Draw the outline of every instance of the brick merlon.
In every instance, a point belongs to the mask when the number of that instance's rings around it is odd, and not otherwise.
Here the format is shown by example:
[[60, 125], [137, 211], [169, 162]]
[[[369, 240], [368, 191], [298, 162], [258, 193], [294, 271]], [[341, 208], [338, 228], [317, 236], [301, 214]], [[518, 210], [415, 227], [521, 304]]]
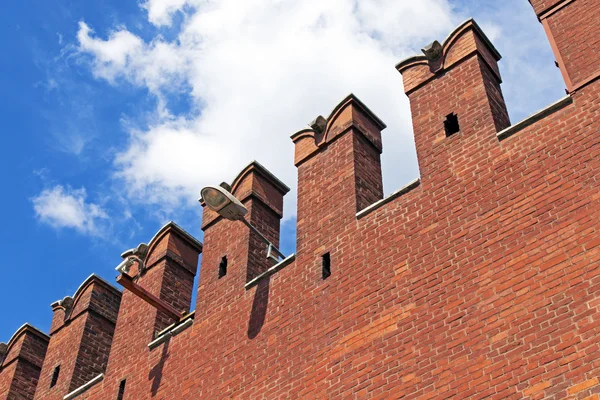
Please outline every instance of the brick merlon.
[[244, 168], [238, 174], [233, 180], [231, 184], [232, 189], [231, 190], [232, 194], [234, 192], [247, 174], [254, 170], [260, 174], [266, 179], [278, 190], [283, 194], [287, 194], [291, 189], [280, 180], [272, 173], [261, 164], [255, 160], [254, 160]]
[[174, 222], [170, 221], [163, 226], [153, 237], [148, 244], [149, 249], [148, 252], [148, 257], [151, 252], [150, 250], [155, 242], [161, 238], [166, 231], [171, 229], [174, 231], [182, 238], [193, 248], [194, 248], [200, 252], [202, 252], [203, 244], [193, 236], [178, 225]]
[[[296, 147], [295, 152], [295, 165], [298, 166], [312, 156], [319, 150], [352, 128], [363, 135], [377, 150], [380, 155], [382, 151], [381, 132], [388, 126], [354, 94], [351, 93], [345, 97], [335, 106], [326, 119], [326, 126], [323, 132], [317, 132], [310, 127], [304, 128], [294, 133], [291, 138]], [[350, 108], [350, 113], [344, 113]]]
[[[403, 76], [404, 80], [405, 92], [409, 94], [416, 89], [433, 79], [440, 73], [449, 69], [456, 65], [461, 61], [475, 53], [479, 53], [499, 81], [501, 82], [500, 73], [496, 63], [502, 58], [498, 51], [474, 19], [470, 18], [461, 24], [450, 33], [441, 45], [442, 49], [441, 57], [437, 60], [430, 60], [424, 55], [415, 55], [407, 58], [396, 64], [396, 68]], [[469, 32], [473, 32], [473, 36], [465, 38], [465, 35]]]
[[35, 335], [43, 339], [49, 340], [49, 335], [29, 323], [24, 323], [21, 327], [20, 326], [7, 343], [8, 349], [22, 334], [26, 332], [30, 332]]
[[[330, 129], [334, 118], [349, 101], [353, 102], [366, 114], [373, 120], [380, 130], [383, 130], [388, 126], [354, 94], [350, 93], [339, 102], [331, 111], [326, 119], [327, 123], [326, 132]], [[310, 135], [314, 136], [315, 132], [312, 128], [306, 127], [294, 133], [290, 137], [294, 142], [299, 138], [303, 136]]]
[[[15, 332], [6, 345], [5, 354], [0, 364], [0, 370], [4, 368], [8, 364], [15, 359], [21, 357], [21, 350], [18, 351], [18, 354], [14, 354], [14, 357], [9, 357], [12, 348], [18, 341], [22, 336], [29, 333], [30, 334], [37, 337], [47, 344], [50, 340], [50, 336], [39, 329], [28, 323], [25, 323]], [[32, 360], [28, 359], [28, 361], [33, 363], [34, 365], [41, 364]], [[41, 356], [43, 360], [43, 355], [41, 355]]]
[[[73, 300], [72, 306], [70, 311], [72, 312], [76, 307], [75, 306], [80, 299], [82, 294], [83, 294], [89, 285], [96, 283], [103, 287], [117, 297], [121, 298], [122, 292], [118, 289], [99, 276], [95, 274], [91, 274], [78, 288], [75, 292], [72, 298]], [[69, 319], [73, 316], [69, 313], [65, 319]]]
[[[93, 309], [98, 309], [102, 310], [104, 304], [97, 304], [104, 302], [97, 299], [93, 301], [91, 298], [86, 300], [87, 302], [78, 306], [83, 295], [91, 285], [97, 284], [102, 287], [119, 302], [122, 295], [121, 291], [99, 276], [95, 274], [91, 274], [77, 289], [72, 296], [67, 296], [61, 300], [55, 301], [50, 305], [54, 313], [50, 330], [50, 334], [53, 335], [59, 330], [71, 321], [86, 311]], [[101, 313], [105, 318], [109, 319], [112, 323], [116, 323], [116, 315], [117, 309], [113, 315], [105, 315]]]
[[[225, 183], [225, 187], [242, 203], [249, 199], [258, 200], [271, 209], [281, 219], [283, 215], [283, 196], [289, 192], [290, 188], [286, 185], [260, 163], [254, 160], [240, 171], [230, 184]], [[222, 218], [219, 214], [205, 207], [205, 203], [202, 197], [198, 200], [204, 209], [202, 224], [203, 231]]]

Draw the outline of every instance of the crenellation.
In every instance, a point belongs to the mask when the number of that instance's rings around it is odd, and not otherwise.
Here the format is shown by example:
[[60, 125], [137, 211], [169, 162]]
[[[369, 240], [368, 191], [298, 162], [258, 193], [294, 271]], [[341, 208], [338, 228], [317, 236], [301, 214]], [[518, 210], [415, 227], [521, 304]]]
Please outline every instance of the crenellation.
[[[52, 304], [53, 316], [50, 338], [26, 324], [0, 351], [0, 398], [34, 398], [44, 398], [115, 399], [121, 389], [125, 399], [256, 398], [593, 398], [599, 390], [600, 288], [600, 197], [598, 183], [600, 172], [600, 85], [594, 77], [595, 53], [589, 48], [600, 39], [595, 25], [599, 3], [589, 0], [531, 0], [534, 10], [548, 29], [570, 88], [570, 95], [511, 127], [500, 86], [499, 54], [473, 19], [461, 24], [443, 41], [424, 47], [425, 56], [414, 56], [398, 64], [410, 102], [421, 177], [384, 198], [380, 162], [384, 123], [353, 94], [344, 98], [326, 118], [321, 116], [292, 136], [298, 173], [297, 252], [278, 262], [266, 259], [266, 244], [241, 221], [229, 221], [204, 206], [202, 222], [203, 244], [172, 222], [164, 226], [148, 243], [148, 251], [129, 272], [135, 284], [183, 314], [180, 319], [167, 316], [128, 289], [122, 293], [93, 275], [72, 296]], [[290, 189], [255, 160], [240, 172], [230, 184], [221, 184], [248, 208], [247, 220], [274, 244], [279, 245], [284, 196]], [[198, 288], [192, 287], [200, 253], [203, 257]], [[50, 378], [58, 365], [61, 370], [55, 386], [50, 389]], [[195, 311], [189, 312], [193, 289], [198, 291]], [[224, 256], [228, 268], [219, 268]]]
[[36, 328], [29, 324], [25, 324], [18, 329], [5, 346], [0, 347], [4, 352], [4, 357], [0, 364], [0, 398], [5, 399], [32, 399], [37, 386], [41, 368], [45, 357], [48, 345], [48, 336]]
[[99, 374], [104, 373], [108, 360], [115, 326], [121, 298], [121, 292], [101, 278], [93, 274], [81, 284], [72, 297], [68, 296], [62, 300], [55, 302], [51, 306], [54, 313], [47, 353], [41, 370], [39, 383], [34, 398], [39, 399], [61, 399], [68, 393], [81, 386]]
[[[429, 68], [429, 61], [423, 56], [412, 57], [398, 64], [396, 68], [405, 78], [405, 90], [410, 100], [416, 148], [423, 186], [435, 185], [430, 189], [435, 191], [436, 182], [446, 182], [442, 177], [459, 182], [485, 164], [481, 158], [498, 150], [497, 145], [496, 133], [508, 127], [510, 123], [507, 110], [500, 87], [501, 82], [497, 65], [501, 57], [474, 20], [468, 20], [460, 26], [444, 41], [440, 68], [433, 72], [424, 73], [424, 68]], [[458, 127], [457, 132], [449, 136], [447, 129], [447, 121], [451, 116]]]

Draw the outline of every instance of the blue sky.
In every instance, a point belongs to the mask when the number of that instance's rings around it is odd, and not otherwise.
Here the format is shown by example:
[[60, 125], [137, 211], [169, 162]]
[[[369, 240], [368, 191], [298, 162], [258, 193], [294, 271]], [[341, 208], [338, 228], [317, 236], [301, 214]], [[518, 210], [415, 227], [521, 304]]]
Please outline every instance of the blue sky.
[[32, 0], [6, 3], [0, 16], [1, 51], [0, 78], [3, 139], [0, 161], [4, 194], [1, 199], [4, 225], [0, 249], [4, 253], [0, 297], [3, 307], [0, 341], [7, 341], [20, 325], [27, 321], [47, 332], [51, 319], [50, 303], [74, 292], [83, 280], [93, 272], [113, 283], [120, 252], [149, 240], [162, 225], [171, 219], [200, 239], [201, 210], [195, 201], [202, 186], [232, 179], [241, 168], [255, 158], [293, 188], [287, 197], [282, 237], [284, 254], [294, 252], [296, 179], [290, 135], [320, 114], [326, 115], [348, 92], [353, 92], [389, 125], [384, 135], [383, 165], [385, 193], [391, 192], [418, 176], [408, 105], [395, 64], [435, 39], [441, 40], [464, 19], [474, 16], [502, 54], [503, 89], [513, 123], [564, 96], [564, 86], [542, 29], [526, 0], [488, 1], [463, 1], [333, 0], [317, 2], [300, 0], [226, 0], [216, 3], [204, 0], [78, 1]]

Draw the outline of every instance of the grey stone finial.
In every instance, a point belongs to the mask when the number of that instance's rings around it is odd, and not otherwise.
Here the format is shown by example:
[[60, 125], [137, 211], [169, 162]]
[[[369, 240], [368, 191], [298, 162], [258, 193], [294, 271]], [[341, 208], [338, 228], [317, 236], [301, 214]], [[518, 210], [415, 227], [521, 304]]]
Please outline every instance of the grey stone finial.
[[327, 120], [322, 116], [320, 115], [308, 125], [317, 133], [323, 133], [326, 128], [327, 124]]
[[147, 254], [149, 246], [145, 243], [140, 243], [136, 248], [134, 252], [134, 254], [143, 259]]
[[422, 49], [422, 51], [427, 59], [430, 61], [435, 61], [439, 59], [442, 55], [443, 51], [443, 46], [436, 40], [430, 44]]
[[224, 182], [222, 182], [219, 186], [230, 192], [231, 192], [232, 188], [228, 183]]
[[73, 298], [69, 296], [66, 296], [60, 301], [60, 305], [66, 309], [66, 310], [70, 310], [73, 305], [74, 298], [73, 300]]
[[65, 296], [63, 299], [55, 301], [51, 305], [52, 310], [55, 311], [56, 308], [60, 307], [64, 308], [67, 312], [69, 311], [73, 304], [73, 298], [69, 296]]

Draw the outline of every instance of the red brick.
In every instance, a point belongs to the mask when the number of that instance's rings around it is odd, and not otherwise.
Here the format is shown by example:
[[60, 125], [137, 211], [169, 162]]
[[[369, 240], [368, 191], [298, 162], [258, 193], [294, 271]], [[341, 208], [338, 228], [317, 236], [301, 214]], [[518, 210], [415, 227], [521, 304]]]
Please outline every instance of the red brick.
[[[420, 55], [398, 65], [411, 106], [421, 179], [403, 191], [383, 200], [380, 160], [384, 124], [354, 96], [345, 97], [328, 117], [324, 132], [305, 129], [293, 135], [298, 172], [297, 255], [293, 262], [246, 289], [245, 285], [273, 265], [265, 260], [265, 246], [239, 222], [225, 221], [206, 208], [203, 213], [204, 249], [172, 226], [153, 239], [147, 261], [151, 268], [137, 280], [140, 285], [182, 311], [189, 307], [199, 251], [203, 251], [194, 324], [152, 350], [147, 347], [158, 331], [173, 321], [127, 291], [123, 294], [107, 364], [95, 363], [106, 377], [80, 397], [92, 399], [116, 398], [120, 381], [126, 379], [125, 399], [312, 398], [555, 398], [596, 396], [600, 371], [599, 244], [600, 220], [600, 101], [598, 81], [586, 81], [598, 63], [598, 1], [531, 0], [533, 7], [551, 33], [564, 64], [560, 66], [572, 82], [571, 97], [532, 121], [497, 135], [510, 124], [500, 88], [499, 56], [474, 21], [463, 23], [442, 45], [442, 58], [431, 62]], [[288, 189], [255, 162], [233, 180], [232, 191], [248, 208], [248, 217], [273, 243], [278, 244], [283, 198]], [[90, 377], [74, 360], [92, 350], [68, 352], [67, 342], [82, 343], [84, 338], [68, 332], [84, 332], [83, 325], [98, 323], [86, 317], [64, 324], [66, 312], [56, 307], [51, 330], [52, 336], [38, 390], [42, 398], [51, 368], [59, 354], [75, 366], [65, 372], [77, 385]], [[9, 390], [16, 368], [9, 365], [0, 370], [0, 399]], [[458, 115], [460, 132], [446, 138], [443, 123], [449, 113]], [[325, 253], [331, 254], [331, 276], [323, 280], [320, 266]], [[218, 280], [218, 262], [225, 254], [228, 258], [228, 275]], [[7, 359], [19, 348], [15, 339]], [[63, 396], [72, 385], [56, 391]]]

